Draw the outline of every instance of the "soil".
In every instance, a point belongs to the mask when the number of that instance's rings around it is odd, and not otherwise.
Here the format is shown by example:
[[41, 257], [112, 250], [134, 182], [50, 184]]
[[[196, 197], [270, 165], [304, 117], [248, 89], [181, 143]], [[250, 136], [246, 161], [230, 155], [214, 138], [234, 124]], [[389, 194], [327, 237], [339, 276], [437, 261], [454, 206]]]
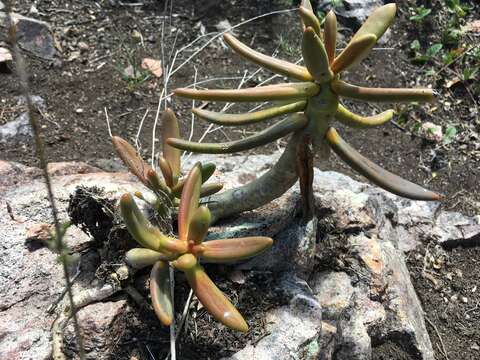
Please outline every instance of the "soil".
[[[133, 141], [137, 138], [145, 159], [150, 158], [154, 125], [159, 96], [165, 84], [165, 77], [156, 78], [142, 71], [138, 65], [145, 56], [171, 63], [175, 53], [204, 33], [216, 32], [219, 21], [226, 20], [233, 25], [266, 12], [293, 8], [288, 0], [173, 1], [173, 7], [164, 1], [124, 2], [112, 1], [90, 2], [80, 1], [35, 1], [38, 14], [33, 16], [51, 24], [62, 55], [56, 61], [46, 61], [26, 54], [32, 94], [41, 96], [46, 102], [41, 121], [49, 161], [80, 160], [101, 167], [102, 160], [114, 158], [106, 122], [107, 113], [112, 133]], [[464, 70], [477, 67], [480, 56], [472, 57], [470, 52], [461, 56], [452, 64], [445, 66], [440, 57], [433, 57], [422, 64], [412, 64], [411, 42], [418, 40], [423, 54], [431, 44], [442, 42], [442, 35], [451, 25], [453, 16], [442, 1], [406, 1], [398, 2], [398, 13], [390, 35], [389, 48], [375, 51], [355, 70], [345, 76], [346, 80], [362, 85], [399, 87], [432, 85], [438, 93], [438, 102], [425, 105], [403, 105], [396, 108], [400, 115], [392, 123], [380, 128], [368, 130], [369, 141], [365, 141], [366, 132], [338, 127], [343, 136], [365, 156], [403, 177], [445, 194], [444, 208], [472, 215], [480, 213], [480, 193], [477, 189], [480, 177], [480, 133], [478, 75], [471, 80], [459, 80]], [[479, 314], [476, 309], [479, 291], [471, 292], [478, 281], [471, 270], [478, 267], [479, 249], [452, 249], [443, 268], [433, 270], [445, 286], [438, 291], [421, 271], [424, 252], [410, 254], [410, 267], [415, 284], [428, 318], [432, 324], [429, 329], [438, 360], [444, 357], [436, 326], [450, 360], [480, 358], [474, 344], [480, 345], [479, 333], [475, 330]], [[220, 40], [214, 40], [169, 79], [166, 94], [172, 89], [209, 78], [238, 77], [233, 80], [217, 80], [203, 85], [210, 87], [237, 87], [245, 71], [253, 72], [257, 69], [234, 55]], [[264, 17], [237, 28], [236, 34], [249, 45], [267, 54], [276, 53], [279, 58], [294, 61], [300, 57], [298, 14], [290, 12]], [[0, 125], [12, 120], [24, 110], [16, 101], [21, 93], [16, 73], [10, 74], [0, 73]], [[0, 143], [0, 159], [16, 161], [29, 165], [38, 165], [32, 141], [26, 139], [16, 143]], [[190, 109], [193, 103], [169, 97], [169, 103], [180, 118], [182, 135], [188, 138], [192, 127]], [[426, 121], [442, 126], [444, 135], [448, 126], [454, 126], [458, 132], [451, 142], [429, 140], [430, 134], [418, 129]], [[246, 136], [257, 127], [252, 127], [245, 130], [217, 129], [206, 136], [205, 141], [225, 141]], [[469, 49], [478, 43], [479, 33], [467, 30], [459, 42], [445, 45], [442, 53]], [[392, 344], [383, 344], [375, 349], [375, 359], [403, 359]], [[463, 26], [480, 17], [480, 3], [470, 0], [461, 2], [471, 7], [459, 25]], [[364, 180], [332, 156], [326, 164], [316, 164], [324, 169], [336, 170]], [[183, 63], [205, 43], [206, 36], [177, 55], [175, 65]], [[421, 23], [408, 19], [420, 4], [432, 9], [432, 13]], [[206, 341], [227, 338], [233, 350], [243, 344], [214, 328]], [[357, 113], [370, 114], [379, 109], [361, 103], [345, 102]], [[269, 72], [261, 71], [243, 85], [254, 86], [271, 76]], [[21, 0], [15, 2], [15, 11], [28, 16], [31, 1]], [[197, 119], [192, 134], [193, 139], [199, 139], [208, 126]], [[136, 77], [121, 75], [129, 65], [139, 72]], [[348, 39], [351, 33], [347, 23], [341, 23], [340, 32]], [[254, 150], [268, 154], [276, 149], [276, 145]], [[246, 105], [236, 106], [231, 111], [240, 112], [251, 108]], [[461, 270], [463, 277], [447, 277]], [[452, 285], [460, 283], [462, 287], [453, 291]], [[208, 104], [209, 109], [218, 109], [218, 105]], [[203, 327], [190, 323], [189, 329]], [[460, 300], [449, 300], [456, 293]], [[461, 296], [467, 297], [468, 303], [462, 303]], [[157, 130], [154, 142], [159, 147]], [[247, 307], [255, 304], [242, 301]], [[199, 319], [206, 315], [199, 310]]]
[[409, 259], [409, 267], [413, 283], [422, 303], [431, 340], [438, 359], [459, 359], [472, 360], [480, 358], [480, 329], [478, 325], [480, 321], [480, 284], [476, 270], [480, 264], [480, 248], [457, 248], [450, 251], [446, 251], [431, 244], [427, 244], [424, 248], [411, 253]]

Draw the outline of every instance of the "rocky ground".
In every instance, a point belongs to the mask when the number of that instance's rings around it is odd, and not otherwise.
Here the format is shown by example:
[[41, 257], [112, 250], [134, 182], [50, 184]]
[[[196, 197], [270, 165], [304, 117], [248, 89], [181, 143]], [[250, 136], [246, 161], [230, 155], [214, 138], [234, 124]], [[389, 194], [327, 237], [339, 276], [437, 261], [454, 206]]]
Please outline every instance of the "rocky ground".
[[[451, 358], [475, 359], [478, 355], [477, 306], [479, 301], [475, 276], [468, 270], [478, 262], [476, 249], [464, 250], [458, 248], [479, 242], [480, 220], [441, 210], [438, 203], [423, 203], [402, 199], [338, 173], [315, 170], [314, 193], [318, 219], [304, 224], [298, 216], [299, 195], [297, 186], [270, 205], [230, 221], [225, 221], [212, 228], [209, 239], [260, 234], [272, 236], [276, 243], [269, 252], [235, 266], [207, 266], [207, 270], [244, 315], [251, 328], [245, 337], [216, 323], [195, 299], [188, 304], [186, 320], [178, 340], [178, 352], [181, 359], [283, 359], [287, 356], [300, 359], [433, 359], [444, 353]], [[82, 163], [57, 163], [50, 166], [62, 220], [70, 219], [78, 225], [68, 230], [66, 240], [74, 259], [70, 267], [75, 281], [74, 290], [77, 298], [92, 297], [91, 303], [82, 300], [79, 315], [89, 359], [132, 359], [165, 358], [169, 348], [168, 331], [159, 324], [148, 303], [147, 270], [125, 278], [120, 271], [124, 252], [134, 244], [119, 224], [113, 206], [121, 193], [141, 188], [136, 178], [126, 173], [107, 173]], [[53, 252], [46, 247], [45, 233], [50, 217], [39, 169], [1, 161], [0, 168], [2, 197], [0, 231], [4, 246], [1, 250], [0, 354], [13, 359], [48, 358], [51, 350], [50, 331], [67, 300], [58, 302], [64, 289], [61, 269]], [[244, 183], [249, 170], [234, 169], [233, 163], [248, 162], [256, 174], [270, 167], [277, 156], [251, 155], [235, 157], [216, 157], [218, 168], [215, 176], [223, 179], [228, 187]], [[177, 321], [181, 323], [189, 289], [181, 275], [176, 278], [176, 303]], [[66, 329], [64, 344], [67, 356], [73, 356], [76, 351], [72, 325]], [[191, 161], [205, 161], [206, 157], [194, 157]]]
[[[21, 29], [20, 45], [27, 61], [35, 104], [41, 119], [49, 160], [54, 161], [80, 160], [105, 170], [119, 170], [111, 148], [106, 120], [107, 116], [113, 133], [137, 142], [148, 160], [151, 153], [152, 137], [159, 95], [169, 93], [172, 88], [206, 80], [197, 86], [236, 87], [248, 77], [244, 86], [256, 86], [272, 74], [263, 71], [251, 76], [256, 69], [235, 56], [220, 40], [207, 41], [225, 28], [264, 13], [292, 8], [291, 1], [172, 1], [121, 2], [117, 1], [20, 1], [14, 6]], [[478, 102], [479, 34], [479, 4], [475, 1], [459, 1], [460, 9], [440, 1], [402, 1], [392, 31], [359, 69], [346, 75], [353, 83], [383, 86], [432, 86], [438, 91], [438, 102], [431, 105], [398, 107], [399, 115], [388, 126], [368, 132], [369, 141], [365, 142], [365, 133], [341, 128], [344, 135], [364, 155], [404, 177], [445, 194], [443, 209], [478, 217], [480, 197], [478, 187], [480, 163]], [[395, 249], [406, 253], [406, 261], [415, 288], [426, 315], [422, 328], [428, 331], [436, 358], [475, 359], [479, 357], [480, 337], [476, 330], [479, 318], [477, 280], [471, 270], [478, 264], [478, 237], [473, 226], [476, 220], [456, 214], [453, 228], [431, 233], [424, 229], [405, 247], [405, 233], [395, 234], [401, 241], [392, 240]], [[191, 354], [208, 353], [205, 358], [218, 358], [231, 355], [248, 344], [270, 347], [261, 340], [276, 329], [260, 314], [266, 309], [291, 303], [291, 298], [265, 295], [265, 301], [256, 308], [255, 293], [258, 289], [277, 286], [261, 275], [246, 276], [247, 287], [227, 279], [230, 270], [214, 269], [225, 282], [224, 289], [233, 289], [229, 295], [240, 299], [241, 310], [247, 313], [251, 322], [261, 324], [244, 339], [212, 325], [200, 308], [195, 309], [195, 320], [186, 326], [183, 350]], [[10, 46], [2, 30], [0, 37], [0, 158], [30, 166], [37, 165], [30, 130], [26, 123], [25, 107], [9, 55]], [[296, 12], [283, 12], [253, 21], [236, 29], [236, 34], [250, 45], [264, 52], [293, 61], [300, 57], [298, 21]], [[123, 298], [114, 298], [112, 303], [101, 303], [93, 313], [111, 309], [113, 314], [129, 314], [119, 327], [115, 315], [98, 325], [101, 329], [112, 328], [125, 339], [114, 344], [116, 349], [127, 349], [134, 343], [137, 358], [148, 358], [150, 349], [162, 355], [166, 333], [158, 340], [150, 337], [150, 329], [161, 331], [154, 319], [131, 312], [132, 302]], [[350, 278], [355, 295], [364, 290], [351, 275], [352, 264], [345, 260], [358, 229], [346, 230], [338, 213], [339, 219], [327, 216], [319, 226], [334, 238], [348, 232], [344, 249], [331, 245], [336, 261], [319, 267], [318, 272], [336, 270], [346, 287]], [[397, 337], [380, 335], [373, 324], [365, 328], [376, 359], [418, 358], [418, 354]], [[342, 1], [316, 4], [319, 13], [335, 2], [341, 25], [340, 32], [347, 39], [364, 14], [354, 9], [354, 3], [380, 3], [381, 1]], [[191, 103], [172, 98], [167, 101], [180, 116], [183, 136], [198, 139], [208, 130], [206, 125], [190, 116]], [[204, 141], [235, 139], [249, 134], [255, 128], [240, 132], [219, 128], [210, 129]], [[39, 176], [38, 170], [16, 165], [8, 171], [18, 183]], [[17, 293], [0, 308], [8, 310], [35, 294], [46, 297], [44, 289]], [[418, 224], [431, 223], [438, 213], [423, 208], [427, 215], [400, 226], [410, 233]], [[337, 170], [358, 178], [332, 156], [328, 164], [316, 164], [324, 170]], [[155, 68], [145, 69], [140, 65], [145, 58], [162, 61], [163, 75]], [[352, 102], [352, 107], [359, 113], [369, 114], [379, 110]], [[15, 246], [22, 255], [31, 248], [20, 240]], [[43, 332], [36, 332], [33, 341], [45, 347]], [[22, 333], [26, 327], [19, 325], [2, 333]], [[43, 248], [33, 256], [55, 258]], [[270, 154], [277, 150], [275, 145], [255, 152]], [[188, 293], [179, 288], [178, 302], [183, 303]], [[55, 294], [61, 291], [61, 281], [54, 276]], [[166, 65], [176, 72], [166, 81]], [[387, 306], [380, 293], [372, 301]], [[111, 349], [112, 344], [103, 343], [94, 349]], [[85, 283], [91, 285], [94, 278], [87, 272]], [[457, 239], [468, 239], [461, 244], [470, 248], [458, 247]], [[40, 274], [49, 274], [52, 268], [40, 269]], [[315, 319], [314, 308], [304, 312]], [[17, 232], [20, 239], [26, 228], [22, 227]], [[361, 308], [354, 308], [353, 320]], [[11, 267], [11, 259], [1, 265]], [[319, 252], [319, 259], [330, 258]], [[312, 335], [319, 330], [312, 325]], [[83, 172], [92, 171], [86, 164]], [[131, 335], [138, 330], [142, 337]], [[330, 323], [337, 331], [341, 326]], [[243, 106], [231, 110], [247, 110]], [[338, 230], [330, 228], [332, 221]], [[28, 326], [26, 309], [24, 321]]]

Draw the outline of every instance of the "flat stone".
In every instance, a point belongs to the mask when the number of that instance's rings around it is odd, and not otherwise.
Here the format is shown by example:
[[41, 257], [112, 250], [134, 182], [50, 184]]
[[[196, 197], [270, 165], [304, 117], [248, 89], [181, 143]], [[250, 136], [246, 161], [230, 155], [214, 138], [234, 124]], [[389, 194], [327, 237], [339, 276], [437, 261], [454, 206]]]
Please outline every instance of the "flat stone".
[[[57, 314], [50, 314], [46, 311], [64, 290], [64, 281], [62, 268], [57, 259], [57, 255], [44, 246], [31, 248], [26, 242], [28, 229], [40, 223], [51, 224], [51, 211], [46, 194], [45, 186], [39, 169], [27, 167], [19, 164], [0, 161], [0, 339], [0, 352], [2, 359], [49, 359], [51, 349], [50, 338], [50, 328]], [[143, 189], [134, 177], [125, 173], [107, 173], [101, 172], [77, 174], [72, 174], [73, 169], [86, 169], [82, 164], [51, 164], [50, 169], [64, 169], [51, 178], [61, 221], [68, 219], [66, 209], [70, 195], [79, 186], [97, 186], [105, 189], [106, 195], [116, 199], [124, 192]], [[88, 253], [81, 257], [82, 272], [74, 287], [75, 292], [94, 286], [95, 272], [98, 262]], [[74, 226], [67, 231], [65, 242], [68, 246], [72, 247], [91, 241], [90, 237]], [[71, 270], [74, 274], [77, 270], [72, 266]], [[67, 173], [71, 175], [59, 175]]]
[[23, 113], [14, 120], [10, 121], [5, 124], [0, 126], [0, 142], [4, 143], [9, 142], [16, 143], [27, 137], [28, 138], [34, 136], [30, 126], [28, 115], [27, 113]]
[[0, 63], [9, 62], [11, 62], [13, 59], [11, 52], [7, 48], [1, 47], [0, 48]]
[[[45, 99], [40, 96], [36, 95], [30, 95], [30, 100], [33, 106], [34, 107], [40, 112], [42, 112], [46, 110], [46, 104]], [[25, 96], [21, 95], [16, 97], [17, 102], [17, 106], [26, 106], [27, 104]]]
[[[116, 342], [126, 330], [125, 325], [123, 320], [129, 311], [126, 299], [113, 302], [100, 302], [89, 305], [83, 308], [78, 311], [78, 318], [84, 341], [84, 347], [86, 355], [86, 359], [105, 360], [112, 358], [111, 350], [115, 348]], [[75, 332], [71, 323], [65, 331], [64, 339], [66, 351], [65, 352], [73, 358], [76, 347], [75, 340]]]
[[18, 43], [21, 48], [43, 59], [52, 60], [57, 56], [57, 51], [55, 47], [55, 40], [51, 31], [49, 24], [43, 21], [23, 16], [14, 12], [12, 16], [13, 21], [16, 26]]

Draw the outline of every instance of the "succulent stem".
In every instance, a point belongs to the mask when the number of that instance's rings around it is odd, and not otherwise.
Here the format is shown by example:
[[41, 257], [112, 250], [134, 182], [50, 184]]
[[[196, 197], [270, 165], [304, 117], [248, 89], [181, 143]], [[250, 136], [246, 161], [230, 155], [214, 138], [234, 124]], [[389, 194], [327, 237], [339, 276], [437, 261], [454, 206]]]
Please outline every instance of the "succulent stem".
[[257, 123], [271, 118], [283, 115], [300, 111], [304, 109], [306, 105], [306, 101], [300, 101], [280, 106], [278, 106], [250, 113], [236, 114], [221, 113], [200, 109], [193, 109], [192, 112], [201, 118], [209, 122], [214, 123], [219, 125], [230, 126], [245, 125]]
[[305, 63], [309, 71], [317, 82], [322, 83], [329, 81], [333, 78], [333, 74], [331, 70], [330, 71], [328, 56], [323, 43], [320, 38], [311, 27], [307, 27], [304, 32], [302, 43], [302, 52]]
[[331, 9], [327, 15], [325, 19], [324, 26], [324, 43], [330, 65], [332, 63], [335, 57], [336, 47], [337, 23], [336, 15]]
[[292, 115], [288, 118], [278, 122], [270, 127], [261, 131], [256, 134], [246, 138], [225, 143], [199, 143], [187, 141], [180, 139], [168, 139], [167, 141], [171, 146], [188, 151], [195, 152], [217, 154], [232, 153], [250, 149], [264, 145], [287, 135], [292, 132], [298, 131], [307, 124], [307, 119], [302, 113]]
[[376, 115], [372, 116], [364, 117], [353, 113], [348, 110], [343, 106], [339, 104], [337, 111], [335, 115], [336, 120], [349, 127], [354, 128], [362, 128], [373, 127], [382, 125], [391, 120], [395, 112], [393, 109], [388, 110]]
[[294, 167], [296, 156], [296, 147], [299, 135], [294, 133], [287, 146], [275, 165], [264, 174], [257, 179], [241, 187], [225, 191], [207, 198], [206, 199], [212, 214], [212, 223], [221, 218], [225, 218], [242, 212], [255, 209], [263, 205], [268, 203], [284, 194], [296, 181], [298, 177]]
[[290, 102], [294, 101], [303, 100], [316, 94], [319, 90], [318, 85], [310, 82], [294, 83], [264, 86], [260, 87], [240, 89], [225, 89], [203, 90], [199, 90], [188, 88], [183, 88], [175, 89], [174, 93], [179, 96], [197, 100], [232, 102], [256, 102], [269, 101], [286, 100]]
[[210, 263], [221, 263], [238, 261], [252, 257], [259, 254], [272, 246], [273, 240], [267, 237], [244, 237], [246, 238], [222, 239], [208, 241], [197, 247], [200, 249], [199, 254], [203, 261]]
[[311, 27], [315, 32], [318, 36], [321, 36], [321, 32], [320, 23], [318, 19], [313, 12], [313, 11], [302, 6], [300, 6], [299, 11], [300, 16], [305, 28]]
[[170, 292], [169, 266], [167, 262], [161, 261], [156, 262], [151, 271], [150, 280], [150, 292], [152, 300], [152, 304], [155, 312], [160, 321], [166, 326], [169, 326], [173, 320], [173, 305]]
[[376, 36], [372, 34], [368, 34], [357, 37], [354, 41], [351, 41], [343, 51], [336, 57], [331, 65], [332, 71], [336, 74], [341, 72], [357, 64], [366, 57], [377, 40]]
[[202, 304], [215, 319], [232, 329], [244, 332], [248, 332], [248, 326], [242, 316], [226, 297], [211, 280], [200, 265], [196, 264], [193, 268], [185, 270], [185, 274], [188, 282], [199, 300]]
[[391, 103], [410, 102], [429, 102], [434, 101], [434, 94], [432, 90], [427, 88], [418, 88], [414, 89], [404, 88], [373, 88], [361, 87], [350, 84], [340, 80], [336, 80], [331, 83], [331, 87], [334, 92], [340, 96], [357, 100], [360, 100], [372, 102], [387, 102]]
[[385, 170], [360, 154], [340, 137], [334, 128], [330, 128], [327, 132], [326, 139], [334, 151], [351, 167], [375, 184], [394, 194], [414, 200], [435, 201], [440, 200], [440, 195], [436, 193], [423, 188], [400, 177]]
[[254, 50], [247, 46], [230, 34], [225, 34], [224, 37], [225, 42], [238, 54], [248, 60], [262, 67], [270, 70], [275, 73], [279, 74], [302, 81], [311, 81], [312, 77], [305, 67], [297, 65], [265, 55]]

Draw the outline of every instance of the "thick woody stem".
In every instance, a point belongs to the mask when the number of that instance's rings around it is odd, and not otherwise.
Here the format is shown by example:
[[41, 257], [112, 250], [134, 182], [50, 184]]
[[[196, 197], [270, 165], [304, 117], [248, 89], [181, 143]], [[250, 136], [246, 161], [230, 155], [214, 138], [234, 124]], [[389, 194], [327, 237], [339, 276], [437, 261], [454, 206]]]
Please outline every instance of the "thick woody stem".
[[259, 178], [246, 185], [223, 192], [205, 199], [212, 214], [212, 224], [221, 218], [225, 218], [245, 211], [253, 210], [279, 197], [287, 191], [294, 185], [298, 177], [295, 169], [296, 157], [296, 149], [301, 134], [297, 133], [293, 135], [283, 153], [274, 166]]

